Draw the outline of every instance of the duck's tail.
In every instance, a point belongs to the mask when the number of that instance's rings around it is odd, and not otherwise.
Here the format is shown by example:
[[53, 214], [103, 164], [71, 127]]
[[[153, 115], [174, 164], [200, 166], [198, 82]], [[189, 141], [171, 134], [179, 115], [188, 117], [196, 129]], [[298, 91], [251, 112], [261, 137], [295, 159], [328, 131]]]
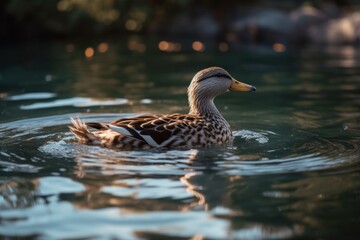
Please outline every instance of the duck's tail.
[[86, 124], [79, 119], [70, 118], [71, 122], [72, 122], [73, 126], [69, 126], [70, 131], [73, 133], [80, 143], [81, 142], [87, 144], [96, 144], [99, 142], [99, 138], [93, 133], [89, 130]]

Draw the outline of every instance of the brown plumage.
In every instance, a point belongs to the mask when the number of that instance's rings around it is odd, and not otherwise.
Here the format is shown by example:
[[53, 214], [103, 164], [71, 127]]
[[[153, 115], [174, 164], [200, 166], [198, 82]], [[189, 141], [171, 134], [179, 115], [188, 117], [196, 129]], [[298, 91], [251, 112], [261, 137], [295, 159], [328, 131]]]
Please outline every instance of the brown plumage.
[[[84, 123], [78, 119], [71, 119], [73, 126], [69, 127], [72, 133], [75, 135], [79, 142], [111, 148], [126, 149], [172, 148], [179, 147], [191, 148], [198, 147], [205, 147], [213, 145], [220, 145], [229, 144], [233, 138], [229, 125], [216, 108], [213, 101], [216, 96], [229, 91], [255, 91], [255, 87], [237, 81], [230, 76], [230, 74], [223, 69], [218, 67], [213, 67], [202, 70], [195, 75], [188, 89], [190, 110], [189, 114], [151, 115], [143, 115], [131, 118], [124, 118], [116, 120], [108, 124], [104, 123]], [[89, 127], [96, 129], [96, 131], [90, 131]]]

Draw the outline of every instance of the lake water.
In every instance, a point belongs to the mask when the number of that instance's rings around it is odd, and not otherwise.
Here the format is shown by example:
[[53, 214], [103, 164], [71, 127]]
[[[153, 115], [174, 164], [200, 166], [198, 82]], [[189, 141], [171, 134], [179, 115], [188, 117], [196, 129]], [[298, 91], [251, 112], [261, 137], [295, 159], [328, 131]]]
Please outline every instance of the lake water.
[[[321, 49], [313, 47], [274, 52], [272, 48], [257, 46], [240, 47], [232, 46], [224, 53], [210, 47], [203, 52], [196, 52], [186, 48], [185, 42], [182, 52], [162, 52], [157, 49], [157, 42], [111, 41], [101, 47], [94, 43], [46, 43], [2, 46], [0, 60], [0, 238], [15, 239], [22, 237], [29, 239], [252, 239], [330, 238], [355, 239], [360, 237], [360, 50], [350, 47], [329, 47]], [[232, 127], [236, 137], [232, 147], [222, 148], [156, 151], [117, 151], [78, 144], [68, 129], [69, 117], [80, 117], [85, 121], [106, 121], [146, 113], [184, 113], [188, 111], [186, 89], [193, 75], [199, 70], [211, 66], [222, 66], [239, 80], [257, 86], [257, 93], [229, 93], [216, 98], [216, 104]], [[95, 49], [93, 57], [87, 59], [83, 53], [88, 46]]]

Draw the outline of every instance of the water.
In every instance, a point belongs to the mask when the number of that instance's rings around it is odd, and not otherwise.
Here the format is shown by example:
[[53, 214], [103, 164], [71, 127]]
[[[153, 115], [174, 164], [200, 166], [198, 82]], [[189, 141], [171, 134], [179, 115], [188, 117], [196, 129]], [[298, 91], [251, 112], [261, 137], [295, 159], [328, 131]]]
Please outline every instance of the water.
[[[181, 53], [164, 53], [156, 50], [156, 44], [150, 41], [145, 52], [126, 50], [126, 42], [112, 41], [106, 53], [96, 52], [92, 59], [86, 59], [82, 53], [88, 45], [76, 43], [70, 47], [69, 43], [31, 44], [23, 46], [4, 46], [0, 58], [0, 144], [0, 238], [14, 239], [20, 237], [31, 239], [170, 239], [243, 239], [340, 238], [355, 239], [360, 236], [360, 113], [360, 50], [350, 47], [307, 48], [277, 53], [266, 47], [233, 48], [224, 54], [210, 49], [201, 54], [186, 50]], [[116, 118], [134, 116], [141, 113], [170, 113], [187, 111], [186, 89], [193, 74], [201, 68], [215, 65], [224, 67], [237, 79], [255, 85], [259, 91], [255, 93], [229, 93], [217, 98], [217, 106], [234, 129], [235, 141], [232, 147], [224, 148], [154, 151], [117, 151], [78, 144], [68, 130], [69, 117], [80, 117], [85, 121], [110, 121]]]

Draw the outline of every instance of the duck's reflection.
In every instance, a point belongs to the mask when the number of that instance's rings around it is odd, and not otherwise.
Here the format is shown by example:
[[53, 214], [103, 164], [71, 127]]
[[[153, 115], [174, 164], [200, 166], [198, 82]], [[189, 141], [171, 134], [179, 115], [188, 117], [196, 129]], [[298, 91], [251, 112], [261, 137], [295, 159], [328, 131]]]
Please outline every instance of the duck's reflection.
[[[281, 200], [269, 198], [265, 193], [269, 191], [272, 187], [273, 180], [262, 177], [245, 177], [225, 174], [221, 171], [223, 162], [222, 157], [210, 151], [198, 150], [158, 153], [146, 153], [139, 153], [135, 156], [130, 157], [122, 152], [123, 158], [114, 158], [90, 159], [84, 156], [77, 158], [78, 167], [76, 174], [87, 187], [86, 195], [72, 202], [80, 208], [101, 208], [111, 206], [119, 207], [128, 214], [138, 214], [150, 211], [205, 211], [212, 217], [228, 221], [231, 227], [226, 230], [239, 237], [253, 236], [265, 238], [270, 237], [288, 237], [301, 234], [304, 225], [295, 221], [289, 221], [288, 215], [280, 209], [287, 204], [288, 199]], [[136, 231], [146, 235], [146, 232]]]
[[37, 182], [29, 182], [24, 179], [9, 179], [11, 180], [0, 182], [0, 210], [12, 209], [28, 207], [34, 205], [36, 202], [36, 194]]

